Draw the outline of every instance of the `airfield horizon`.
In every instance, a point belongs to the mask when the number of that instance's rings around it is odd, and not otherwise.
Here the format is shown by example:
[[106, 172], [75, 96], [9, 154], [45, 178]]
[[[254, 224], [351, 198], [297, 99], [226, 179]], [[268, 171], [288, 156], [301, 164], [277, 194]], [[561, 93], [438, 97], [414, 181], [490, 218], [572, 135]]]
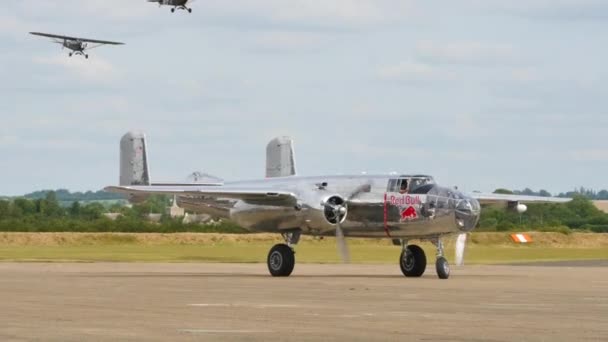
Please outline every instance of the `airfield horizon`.
[[[64, 261], [97, 262], [105, 261], [120, 262], [225, 262], [261, 263], [266, 261], [268, 247], [279, 241], [281, 236], [273, 234], [172, 233], [168, 234], [152, 233], [0, 233], [0, 261]], [[520, 263], [542, 261], [608, 259], [608, 234], [596, 233], [577, 233], [567, 234], [543, 232], [530, 232], [533, 242], [527, 245], [514, 244], [507, 233], [476, 232], [469, 235], [465, 258], [465, 264], [489, 264]], [[348, 242], [353, 263], [395, 263], [399, 256], [400, 247], [393, 246], [390, 240], [359, 239], [349, 238]], [[318, 239], [305, 235], [295, 249], [297, 263], [339, 263], [339, 258], [336, 252], [336, 242], [334, 238]], [[453, 260], [454, 239], [446, 239], [447, 260]], [[433, 255], [434, 247], [429, 243], [420, 243], [428, 255]]]

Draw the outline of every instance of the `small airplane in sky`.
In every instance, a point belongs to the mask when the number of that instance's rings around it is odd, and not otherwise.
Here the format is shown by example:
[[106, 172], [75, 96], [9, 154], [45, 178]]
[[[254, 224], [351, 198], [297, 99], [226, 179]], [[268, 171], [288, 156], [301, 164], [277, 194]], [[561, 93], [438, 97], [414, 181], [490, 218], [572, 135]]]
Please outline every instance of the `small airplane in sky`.
[[185, 6], [189, 3], [193, 2], [195, 0], [148, 0], [148, 2], [152, 2], [160, 4], [159, 5], [159, 7], [164, 5], [169, 6], [174, 6], [171, 9], [172, 14], [177, 9], [187, 10], [190, 13], [192, 13], [192, 8]]
[[408, 242], [414, 240], [430, 241], [436, 248], [436, 271], [439, 278], [446, 279], [450, 274], [450, 267], [444, 255], [443, 238], [449, 235], [458, 235], [456, 245], [456, 264], [462, 265], [467, 233], [476, 227], [480, 217], [482, 204], [504, 205], [505, 208], [523, 213], [527, 210], [526, 203], [563, 203], [571, 199], [533, 196], [474, 193], [467, 195], [453, 188], [439, 186], [431, 176], [419, 174], [381, 175], [350, 175], [303, 177], [297, 175], [292, 140], [286, 136], [270, 140], [266, 150], [266, 179], [226, 182], [212, 176], [208, 182], [176, 183], [151, 183], [147, 156], [145, 134], [137, 132], [130, 132], [122, 137], [120, 145], [120, 186], [105, 187], [106, 191], [128, 194], [132, 202], [142, 201], [151, 194], [174, 195], [179, 206], [189, 210], [210, 215], [215, 218], [228, 219], [253, 232], [272, 232], [281, 234], [286, 242], [271, 248], [267, 257], [267, 265], [271, 276], [290, 276], [295, 264], [294, 248], [302, 234], [321, 236], [335, 235], [342, 260], [347, 263], [350, 257], [344, 237], [379, 238], [391, 239], [394, 244], [403, 247], [398, 261], [402, 272], [406, 277], [420, 277], [426, 269], [427, 260], [423, 248]]
[[[117, 42], [75, 37], [52, 34], [36, 32], [30, 32], [30, 34], [50, 38], [52, 38], [54, 43], [61, 44], [63, 48], [67, 48], [71, 50], [69, 57], [73, 55], [81, 55], [88, 59], [89, 55], [84, 52], [100, 46], [105, 45], [122, 45], [125, 43]], [[89, 43], [96, 44], [90, 46]]]

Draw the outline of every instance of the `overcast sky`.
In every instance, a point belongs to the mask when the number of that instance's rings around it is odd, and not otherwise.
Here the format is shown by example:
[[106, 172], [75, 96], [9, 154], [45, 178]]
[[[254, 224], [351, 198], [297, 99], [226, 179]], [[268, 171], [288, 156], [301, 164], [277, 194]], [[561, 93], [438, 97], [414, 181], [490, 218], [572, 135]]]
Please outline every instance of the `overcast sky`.
[[[432, 174], [439, 183], [469, 190], [493, 191], [496, 187], [545, 189], [555, 193], [579, 186], [608, 189], [608, 0], [539, 0], [517, 1], [479, 0], [446, 1], [370, 0], [201, 0], [192, 3], [193, 13], [177, 12], [140, 0], [26, 0], [6, 2], [0, 15], [0, 194], [15, 195], [46, 188], [95, 189], [118, 183], [118, 143], [121, 135], [132, 128], [147, 132], [153, 181], [183, 181], [191, 171], [201, 170], [229, 180], [263, 177], [266, 141], [281, 134], [294, 137], [299, 174], [306, 175], [393, 171]], [[72, 57], [43, 38], [27, 35], [30, 30], [126, 42], [124, 46], [108, 46], [90, 51], [90, 58]]]

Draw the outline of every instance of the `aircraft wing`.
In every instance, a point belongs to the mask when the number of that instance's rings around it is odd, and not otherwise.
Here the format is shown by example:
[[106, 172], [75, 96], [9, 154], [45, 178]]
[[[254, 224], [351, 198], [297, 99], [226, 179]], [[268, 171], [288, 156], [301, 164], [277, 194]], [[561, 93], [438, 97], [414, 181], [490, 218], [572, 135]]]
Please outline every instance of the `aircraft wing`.
[[104, 191], [127, 194], [154, 194], [192, 196], [194, 197], [199, 196], [203, 197], [239, 199], [249, 203], [262, 205], [279, 206], [295, 206], [297, 203], [297, 198], [294, 193], [286, 191], [278, 191], [274, 189], [244, 188], [229, 188], [221, 186], [202, 186], [110, 186], [105, 188]]
[[482, 204], [491, 204], [504, 203], [515, 202], [524, 204], [537, 203], [565, 203], [573, 200], [570, 198], [547, 197], [539, 196], [528, 196], [524, 195], [504, 194], [494, 194], [472, 193], [471, 196], [476, 199]]
[[67, 40], [78, 40], [84, 42], [89, 42], [99, 44], [118, 45], [122, 45], [125, 43], [120, 42], [108, 41], [91, 39], [85, 38], [81, 38], [68, 36], [51, 34], [46, 33], [34, 32], [30, 32], [30, 34], [49, 38], [53, 38]]

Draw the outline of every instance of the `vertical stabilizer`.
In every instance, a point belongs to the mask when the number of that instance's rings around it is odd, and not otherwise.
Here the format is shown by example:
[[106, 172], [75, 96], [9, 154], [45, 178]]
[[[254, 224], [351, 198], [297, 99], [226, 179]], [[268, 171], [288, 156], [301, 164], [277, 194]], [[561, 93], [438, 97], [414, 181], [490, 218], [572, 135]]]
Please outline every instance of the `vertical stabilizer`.
[[284, 136], [282, 137], [278, 137], [270, 141], [267, 146], [266, 153], [266, 177], [268, 178], [292, 176], [296, 175], [295, 154], [294, 156], [293, 140], [289, 137]]
[[145, 134], [141, 132], [132, 131], [127, 133], [121, 138], [120, 145], [120, 185], [126, 186], [129, 185], [150, 185], [150, 176], [149, 172]]

